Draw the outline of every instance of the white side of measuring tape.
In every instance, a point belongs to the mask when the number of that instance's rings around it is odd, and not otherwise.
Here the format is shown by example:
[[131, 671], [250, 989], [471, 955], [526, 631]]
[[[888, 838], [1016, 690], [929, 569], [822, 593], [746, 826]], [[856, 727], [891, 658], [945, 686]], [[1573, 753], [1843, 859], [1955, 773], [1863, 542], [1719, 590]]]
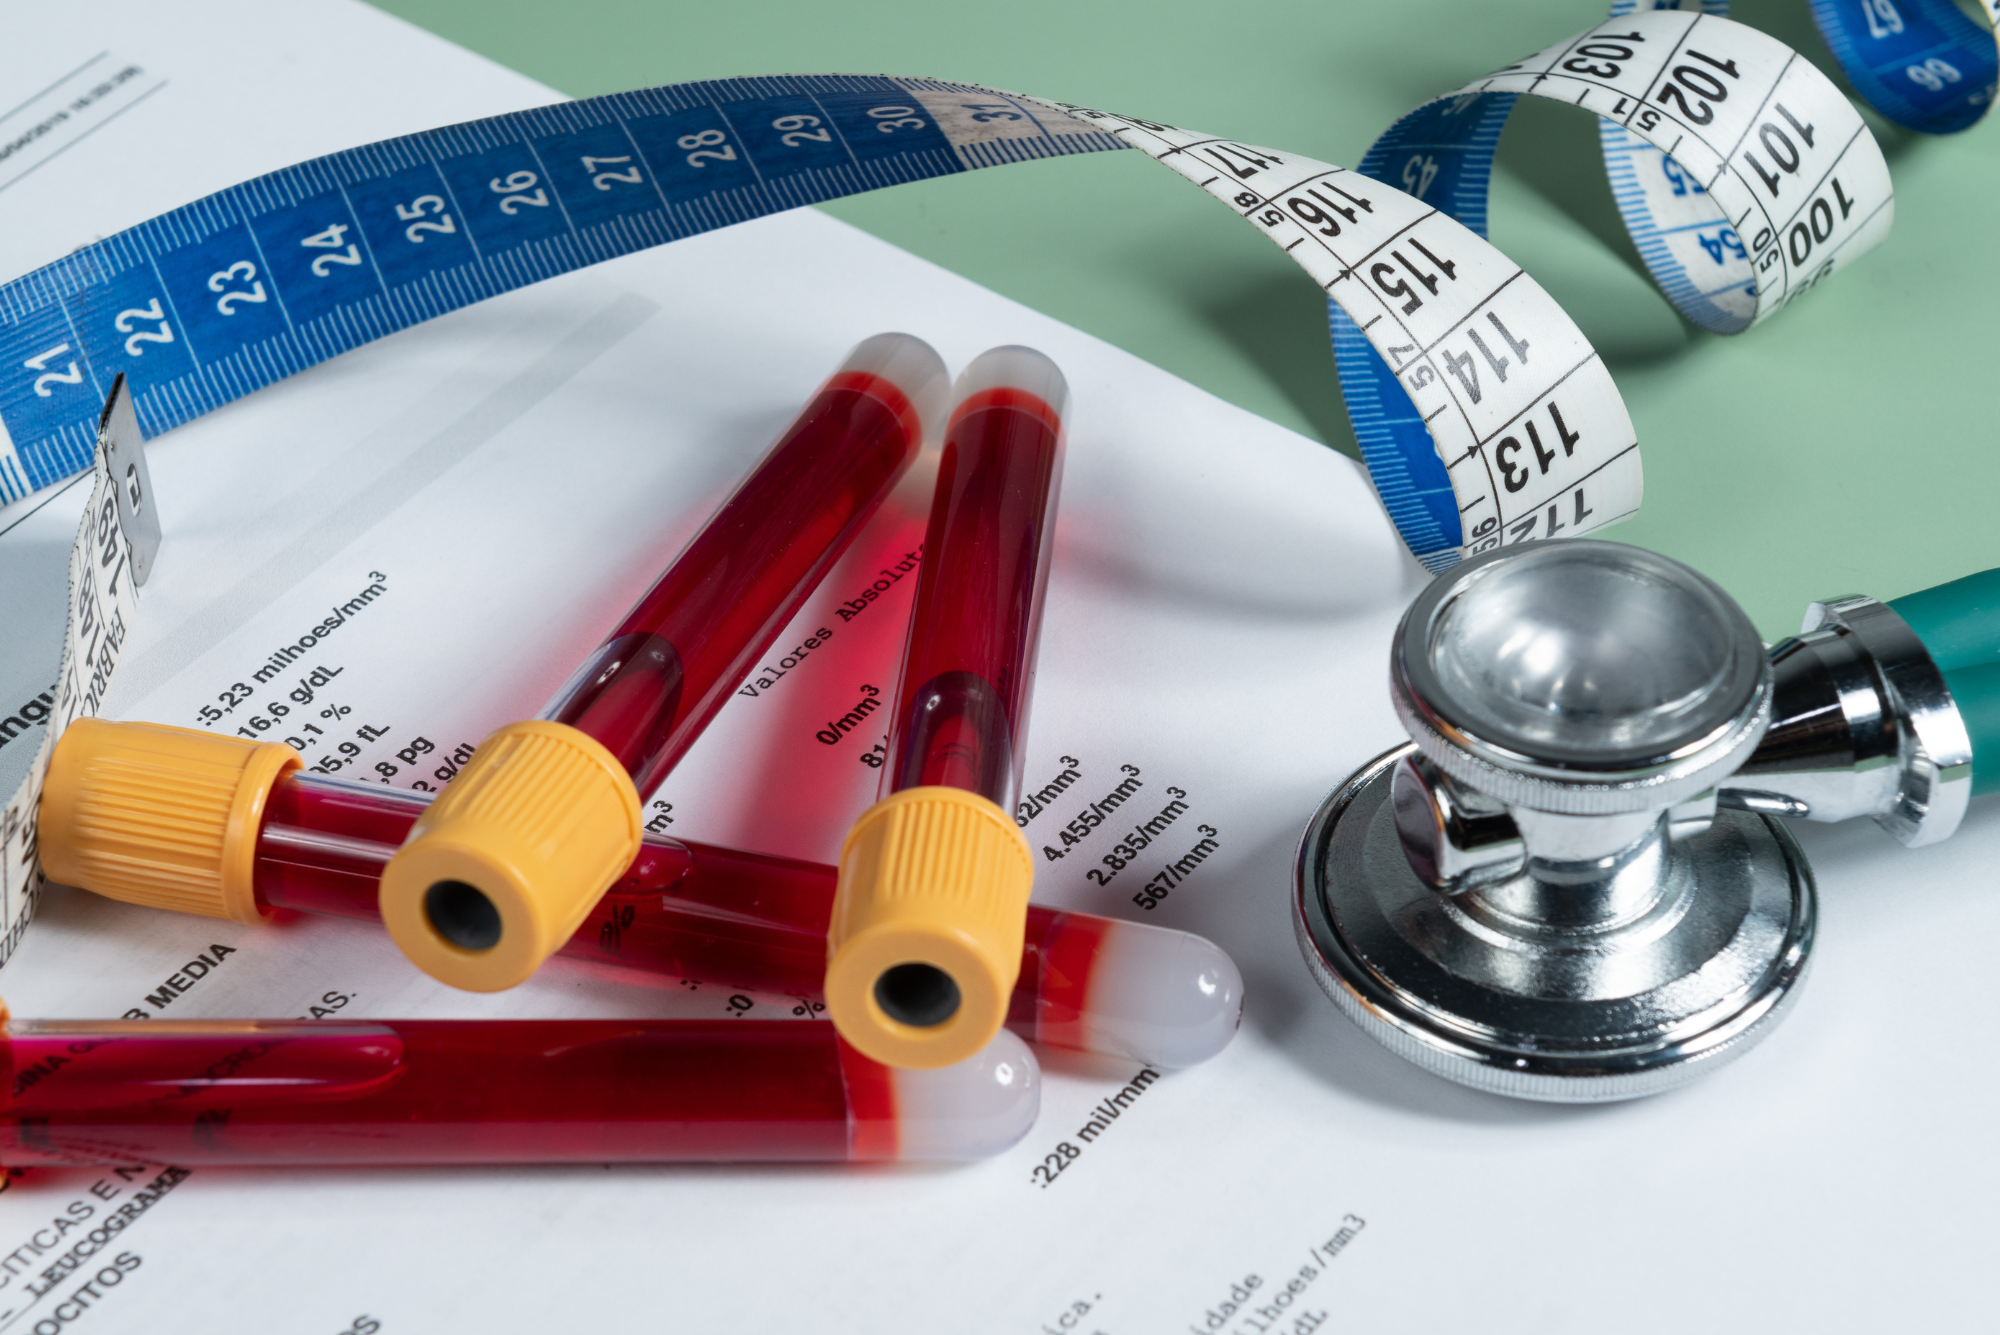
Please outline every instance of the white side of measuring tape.
[[[1778, 41], [1721, 16], [1725, 0], [1701, 0], [1706, 12], [1681, 12], [1671, 0], [1617, 0], [1608, 21], [1417, 108], [1390, 127], [1363, 156], [1360, 172], [1399, 186], [1484, 236], [1491, 169], [1502, 129], [1521, 95], [1542, 97], [1598, 114], [1606, 165], [1627, 228], [1662, 291], [1688, 319], [1718, 333], [1739, 333], [1771, 315], [1882, 239], [1894, 215], [1886, 163], [1857, 111], [1816, 68]], [[1504, 543], [1575, 535], [1575, 521], [1599, 515], [1593, 488], [1571, 491], [1569, 508], [1542, 492], [1549, 461], [1542, 439], [1502, 438], [1483, 458], [1444, 455], [1439, 468], [1422, 447], [1429, 423], [1402, 365], [1387, 360], [1338, 305], [1329, 306], [1330, 332], [1354, 431], [1379, 492], [1412, 550], [1433, 570]], [[1452, 355], [1445, 364], [1467, 392], [1477, 395], [1479, 360]], [[1500, 485], [1480, 496], [1473, 484], [1480, 469], [1497, 471]]]
[[[1763, 320], [1883, 239], [1894, 215], [1887, 164], [1855, 107], [1809, 62], [1761, 33], [1718, 17], [1726, 5], [1710, 0], [1710, 15], [1638, 14], [1600, 26], [1601, 39], [1564, 53], [1559, 66], [1605, 66], [1592, 56], [1626, 50], [1616, 35], [1670, 24], [1684, 30], [1674, 51], [1651, 50], [1654, 106], [1599, 121], [1605, 164], [1628, 229], [1660, 286], [1690, 320], [1717, 333], [1735, 333]], [[1631, 70], [1634, 78], [1648, 72], [1642, 61]]]
[[1494, 95], [1532, 95], [1576, 106], [1600, 116], [1606, 163], [1625, 222], [1657, 283], [1686, 318], [1717, 333], [1737, 333], [1761, 322], [1881, 241], [1893, 220], [1893, 194], [1885, 159], [1857, 110], [1812, 63], [1762, 32], [1711, 14], [1657, 10], [1622, 14], [1412, 112], [1377, 143], [1392, 156], [1423, 147], [1414, 132], [1439, 136], [1439, 147], [1454, 147], [1472, 136], [1449, 134], [1449, 121], [1492, 113]]
[[1092, 112], [1079, 112], [1120, 127], [1114, 131], [1244, 214], [1310, 273], [1394, 372], [1446, 468], [1462, 521], [1479, 533], [1502, 531], [1531, 515], [1547, 526], [1534, 536], [1580, 535], [1633, 513], [1641, 501], [1642, 475], [1635, 431], [1609, 372], [1583, 335], [1549, 295], [1505, 256], [1450, 216], [1411, 197], [1330, 165]]

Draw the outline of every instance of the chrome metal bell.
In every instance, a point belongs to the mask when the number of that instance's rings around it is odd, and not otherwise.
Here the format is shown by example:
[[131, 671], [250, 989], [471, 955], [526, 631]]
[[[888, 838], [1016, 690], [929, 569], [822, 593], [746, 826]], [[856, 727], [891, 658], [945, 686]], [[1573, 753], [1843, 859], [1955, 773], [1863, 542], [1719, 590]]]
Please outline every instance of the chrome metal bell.
[[1785, 1012], [1806, 972], [1816, 919], [1813, 880], [1802, 853], [1777, 817], [1743, 802], [1718, 807], [1717, 788], [1748, 761], [1772, 721], [1773, 671], [1753, 625], [1724, 591], [1687, 566], [1636, 547], [1575, 539], [1498, 550], [1469, 560], [1432, 582], [1404, 615], [1391, 654], [1391, 696], [1412, 741], [1372, 761], [1328, 798], [1308, 828], [1297, 860], [1295, 923], [1309, 967], [1334, 1001], [1368, 1033], [1414, 1063], [1466, 1085], [1523, 1098], [1568, 1102], [1612, 1100], [1662, 1092], [1752, 1047]]

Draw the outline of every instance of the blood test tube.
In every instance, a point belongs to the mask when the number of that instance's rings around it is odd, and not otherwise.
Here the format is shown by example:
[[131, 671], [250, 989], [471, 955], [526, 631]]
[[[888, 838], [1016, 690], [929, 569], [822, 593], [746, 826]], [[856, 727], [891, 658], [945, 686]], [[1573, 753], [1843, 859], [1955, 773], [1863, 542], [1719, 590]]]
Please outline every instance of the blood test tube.
[[954, 389], [883, 774], [883, 797], [856, 822], [843, 846], [825, 989], [829, 1014], [847, 1041], [884, 1064], [911, 1067], [951, 1064], [983, 1046], [1004, 1022], [1019, 967], [1034, 861], [1014, 818], [1061, 466], [1067, 387], [1055, 364], [1030, 348], [1001, 347], [981, 355], [964, 372]]
[[[429, 796], [301, 772], [287, 747], [160, 725], [82, 719], [65, 731], [52, 754], [37, 826], [43, 863], [52, 879], [126, 901], [254, 923], [282, 909], [379, 922], [378, 884], [383, 867], [433, 799]], [[832, 866], [647, 836], [637, 856], [561, 949], [563, 955], [655, 974], [819, 1000], [837, 875]], [[1159, 1067], [1191, 1066], [1221, 1051], [1235, 1032], [1243, 999], [1240, 975], [1226, 953], [1202, 937], [1148, 925], [1031, 906], [1007, 1025], [1023, 1038], [1055, 1046], [1123, 1056]], [[187, 804], [158, 800], [168, 787], [210, 795], [206, 822], [189, 819]]]
[[401, 950], [425, 972], [457, 987], [490, 992], [519, 984], [571, 935], [597, 899], [635, 856], [641, 835], [640, 802], [691, 745], [913, 461], [945, 400], [944, 366], [928, 345], [907, 335], [884, 333], [861, 343], [767, 455], [561, 689], [538, 719], [509, 724], [492, 733], [392, 859], [381, 882], [382, 917]]
[[155, 1163], [202, 1165], [480, 1164], [728, 1161], [973, 1160], [999, 1153], [1027, 1133], [1039, 1106], [1039, 1072], [1027, 1048], [1010, 1033], [956, 1067], [917, 1072], [888, 1069], [851, 1050], [827, 1026], [775, 1021], [7, 1021], [1, 1042], [9, 1068], [0, 1107], [0, 1161], [8, 1166]]

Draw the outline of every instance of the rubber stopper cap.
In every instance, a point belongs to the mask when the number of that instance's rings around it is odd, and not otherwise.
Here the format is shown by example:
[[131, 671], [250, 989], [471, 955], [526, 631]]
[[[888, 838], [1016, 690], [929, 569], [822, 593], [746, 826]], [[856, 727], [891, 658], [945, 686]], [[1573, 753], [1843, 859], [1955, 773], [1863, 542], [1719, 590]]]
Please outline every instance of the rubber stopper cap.
[[625, 769], [599, 742], [573, 727], [543, 720], [509, 724], [489, 735], [455, 779], [416, 822], [407, 841], [385, 866], [380, 891], [382, 920], [401, 951], [424, 972], [449, 985], [472, 991], [500, 991], [525, 981], [572, 935], [604, 893], [637, 855], [643, 833], [639, 798]]
[[1033, 867], [1030, 847], [1010, 816], [984, 797], [954, 788], [927, 786], [902, 790], [875, 804], [855, 823], [842, 848], [837, 893], [829, 930], [829, 963], [825, 986], [828, 1012], [841, 1037], [881, 1065], [929, 1070], [966, 1060], [993, 1040], [1005, 1019], [1019, 971]]
[[264, 916], [253, 890], [255, 851], [268, 793], [279, 778], [302, 763], [293, 748], [164, 725], [82, 718], [65, 729], [54, 748], [39, 805], [38, 838], [42, 866], [49, 879], [130, 903], [252, 923]]

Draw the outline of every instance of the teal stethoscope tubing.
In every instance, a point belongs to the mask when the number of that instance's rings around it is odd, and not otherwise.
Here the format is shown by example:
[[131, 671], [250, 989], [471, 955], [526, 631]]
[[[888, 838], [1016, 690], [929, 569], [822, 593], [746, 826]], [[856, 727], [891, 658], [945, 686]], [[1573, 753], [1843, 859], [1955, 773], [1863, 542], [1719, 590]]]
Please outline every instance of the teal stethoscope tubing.
[[1995, 568], [1888, 602], [1918, 636], [1941, 671], [1967, 729], [1973, 748], [1974, 795], [2000, 791], [2000, 568]]

